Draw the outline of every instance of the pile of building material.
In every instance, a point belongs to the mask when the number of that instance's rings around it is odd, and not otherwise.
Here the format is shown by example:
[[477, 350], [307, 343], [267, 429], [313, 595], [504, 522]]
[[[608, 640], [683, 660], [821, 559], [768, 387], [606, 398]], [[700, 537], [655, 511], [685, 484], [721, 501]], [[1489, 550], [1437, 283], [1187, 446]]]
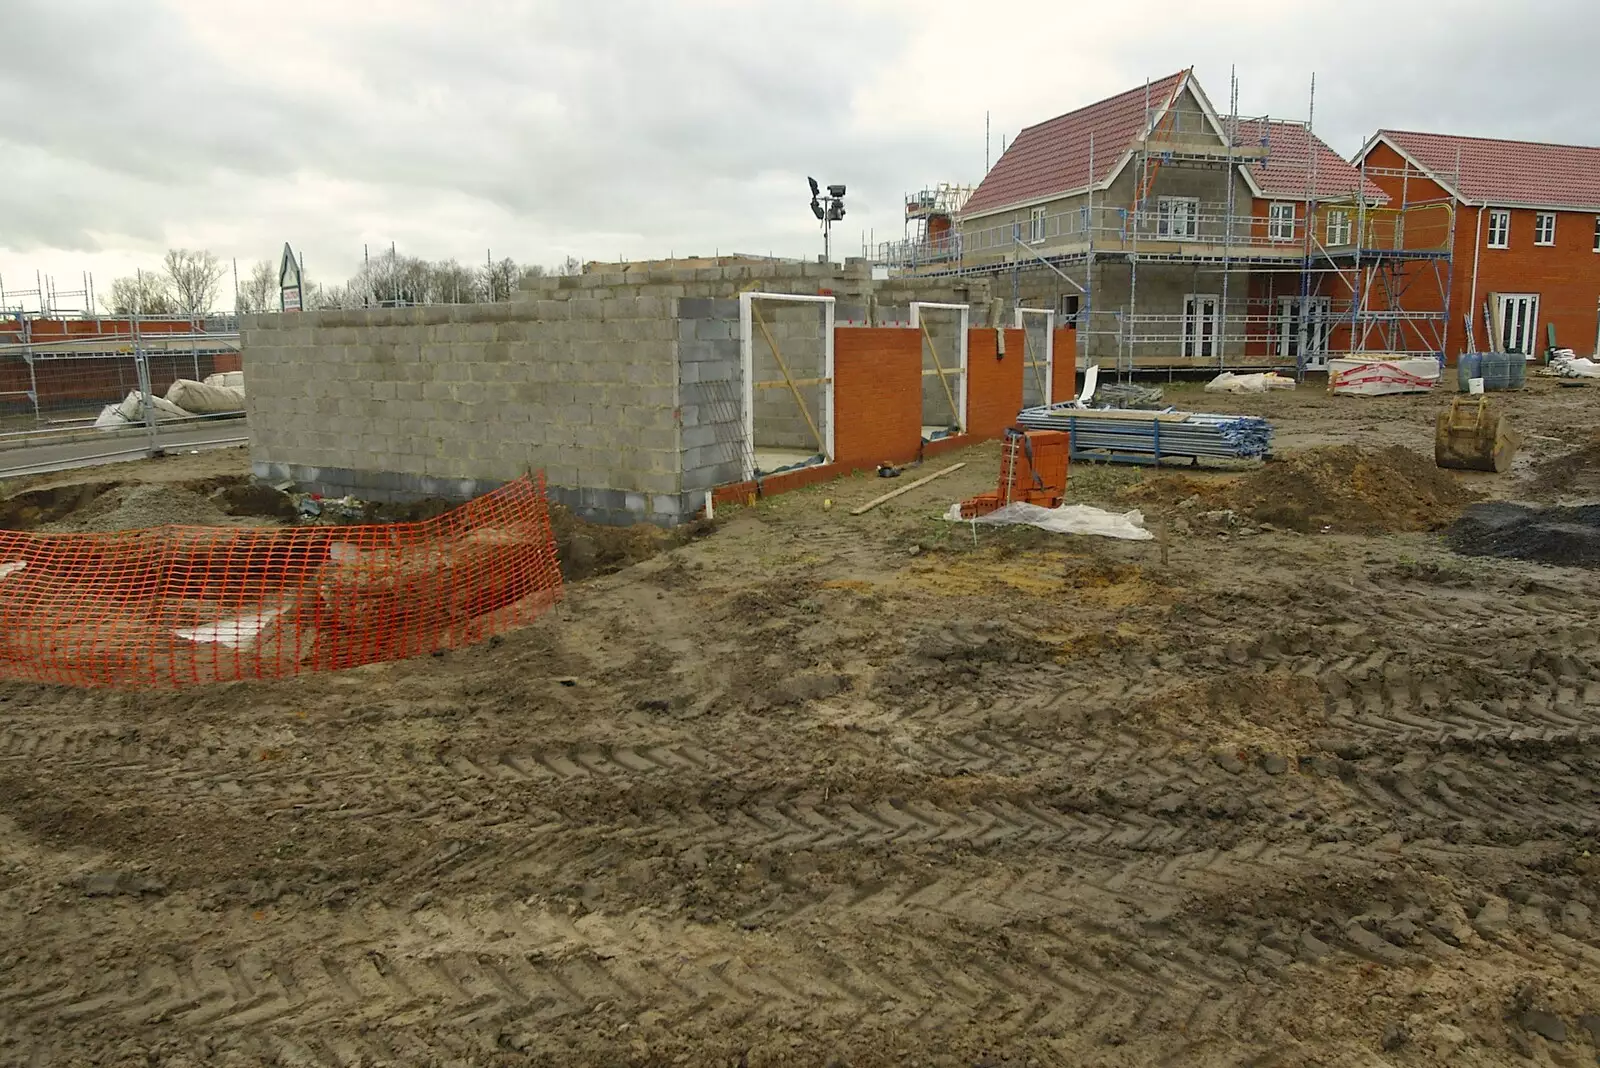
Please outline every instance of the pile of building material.
[[[245, 404], [244, 373], [235, 371], [214, 374], [201, 381], [178, 379], [168, 388], [165, 398], [150, 394], [148, 402], [157, 423], [243, 413]], [[146, 422], [146, 394], [135, 389], [120, 404], [106, 405], [94, 423], [95, 428], [110, 430], [142, 425]]]
[[1171, 409], [1159, 412], [1083, 409], [1071, 401], [1023, 410], [1017, 421], [1028, 429], [1065, 431], [1070, 437], [1070, 458], [1111, 462], [1159, 464], [1165, 460], [1182, 459], [1246, 460], [1262, 458], [1270, 454], [1272, 427], [1268, 420], [1251, 416], [1179, 412]]
[[1329, 391], [1336, 394], [1368, 396], [1430, 391], [1441, 379], [1442, 365], [1436, 357], [1410, 357], [1398, 354], [1367, 354], [1328, 360]]
[[1221, 372], [1204, 387], [1207, 392], [1239, 394], [1252, 393], [1263, 393], [1273, 390], [1291, 390], [1296, 388], [1296, 380], [1271, 373], [1257, 373], [1240, 375], [1232, 372]]

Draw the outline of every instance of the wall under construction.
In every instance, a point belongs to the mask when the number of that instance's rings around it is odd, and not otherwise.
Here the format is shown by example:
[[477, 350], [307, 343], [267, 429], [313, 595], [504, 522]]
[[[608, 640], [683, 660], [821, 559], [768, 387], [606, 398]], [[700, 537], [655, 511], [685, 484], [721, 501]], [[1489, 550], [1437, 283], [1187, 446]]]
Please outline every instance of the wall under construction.
[[[544, 470], [551, 497], [594, 521], [676, 524], [701, 511], [708, 490], [742, 484], [757, 447], [814, 448], [823, 411], [821, 306], [755, 302], [788, 371], [787, 381], [763, 336], [751, 349], [755, 383], [780, 388], [755, 389], [756, 440], [746, 435], [739, 292], [833, 296], [836, 316], [832, 471], [920, 454], [924, 380], [921, 332], [901, 324], [912, 299], [972, 305], [968, 434], [951, 442], [995, 435], [1015, 418], [1022, 395], [1022, 333], [1011, 330], [1001, 353], [987, 285], [919, 280], [873, 282], [863, 263], [844, 268], [805, 264], [663, 269], [533, 280], [512, 303], [248, 316], [241, 325], [255, 473], [260, 479], [295, 482], [323, 494], [386, 500], [472, 497], [533, 470]], [[1064, 385], [1056, 393], [1072, 392], [1069, 342]], [[812, 419], [802, 416], [797, 391]]]

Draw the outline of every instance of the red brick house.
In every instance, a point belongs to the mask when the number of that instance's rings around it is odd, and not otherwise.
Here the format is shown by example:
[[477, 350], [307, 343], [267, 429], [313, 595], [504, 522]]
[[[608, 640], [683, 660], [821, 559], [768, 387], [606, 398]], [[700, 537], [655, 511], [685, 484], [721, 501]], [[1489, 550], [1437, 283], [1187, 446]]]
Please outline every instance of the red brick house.
[[1547, 348], [1548, 326], [1553, 326], [1557, 345], [1590, 355], [1600, 342], [1596, 305], [1600, 300], [1600, 148], [1511, 141], [1385, 129], [1374, 135], [1355, 157], [1370, 179], [1393, 198], [1438, 199], [1455, 205], [1452, 269], [1442, 283], [1416, 269], [1399, 303], [1404, 310], [1438, 306], [1448, 297], [1444, 352], [1453, 360], [1464, 351], [1481, 351], [1489, 346], [1485, 304], [1493, 308], [1500, 337], [1496, 348], [1537, 356]]

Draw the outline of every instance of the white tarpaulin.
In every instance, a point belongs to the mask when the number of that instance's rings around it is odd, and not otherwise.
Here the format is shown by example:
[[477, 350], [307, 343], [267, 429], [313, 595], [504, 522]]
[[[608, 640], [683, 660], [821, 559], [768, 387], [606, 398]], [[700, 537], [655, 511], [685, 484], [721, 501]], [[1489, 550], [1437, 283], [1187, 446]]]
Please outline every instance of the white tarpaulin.
[[[144, 423], [143, 394], [135, 389], [119, 405], [107, 405], [96, 420], [94, 426], [101, 429], [115, 429]], [[151, 402], [157, 422], [179, 420], [192, 418], [191, 413], [159, 396], [151, 396]]]
[[178, 379], [168, 388], [166, 400], [186, 412], [198, 415], [216, 415], [243, 411], [245, 399], [244, 390], [190, 380]]
[[1550, 365], [1551, 373], [1559, 377], [1580, 378], [1600, 378], [1600, 365], [1587, 357], [1576, 357], [1568, 358], [1564, 357], [1553, 359]]
[[1350, 395], [1379, 395], [1430, 391], [1441, 378], [1441, 363], [1435, 357], [1407, 357], [1396, 355], [1371, 355], [1364, 357], [1331, 359], [1328, 363], [1329, 392]]
[[966, 520], [960, 514], [961, 504], [955, 503], [943, 518], [953, 521], [993, 525], [1028, 525], [1056, 533], [1093, 535], [1126, 540], [1150, 540], [1155, 536], [1144, 528], [1144, 517], [1138, 510], [1116, 513], [1085, 505], [1066, 505], [1053, 509], [1026, 503], [1013, 503], [989, 514]]
[[1207, 392], [1221, 392], [1237, 394], [1250, 393], [1263, 393], [1269, 390], [1296, 388], [1296, 382], [1292, 379], [1272, 373], [1258, 373], [1239, 375], [1229, 372], [1222, 372], [1204, 387]]

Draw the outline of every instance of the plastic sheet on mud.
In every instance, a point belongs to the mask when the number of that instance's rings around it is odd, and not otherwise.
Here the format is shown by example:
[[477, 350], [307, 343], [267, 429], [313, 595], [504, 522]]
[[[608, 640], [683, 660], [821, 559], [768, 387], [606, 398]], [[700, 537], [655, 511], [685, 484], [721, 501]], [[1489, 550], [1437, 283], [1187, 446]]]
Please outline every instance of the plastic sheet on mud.
[[946, 520], [991, 525], [1028, 525], [1055, 533], [1092, 535], [1125, 540], [1149, 540], [1154, 537], [1143, 525], [1143, 515], [1138, 511], [1115, 513], [1085, 505], [1065, 505], [1053, 509], [1022, 502], [1010, 504], [990, 513], [966, 520], [960, 515], [961, 507], [959, 501], [944, 516]]

